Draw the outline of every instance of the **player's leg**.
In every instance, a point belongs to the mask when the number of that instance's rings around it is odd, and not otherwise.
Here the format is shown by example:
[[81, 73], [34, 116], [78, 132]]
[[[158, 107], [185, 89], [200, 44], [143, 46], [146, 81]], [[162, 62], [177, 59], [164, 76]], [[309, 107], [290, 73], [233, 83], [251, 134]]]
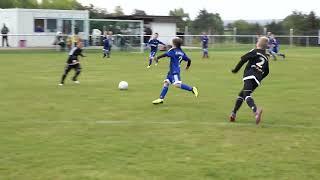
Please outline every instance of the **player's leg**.
[[237, 99], [236, 100], [233, 111], [232, 111], [230, 116], [229, 118], [231, 122], [235, 122], [236, 118], [237, 111], [239, 110], [243, 103], [244, 99], [244, 94], [242, 89], [239, 94]]
[[104, 59], [107, 55], [106, 54], [106, 49], [103, 49], [103, 57]]
[[209, 58], [208, 51], [208, 49], [206, 48], [204, 48], [204, 56], [205, 58]]
[[286, 56], [284, 56], [286, 55], [279, 52], [279, 47], [276, 47], [274, 52], [276, 52], [278, 56], [281, 56], [284, 60]]
[[192, 87], [188, 85], [182, 83], [180, 76], [180, 74], [174, 74], [173, 77], [173, 86], [177, 87], [175, 88], [180, 88], [180, 89], [192, 92], [197, 98], [199, 93], [197, 88], [196, 87]]
[[79, 74], [80, 76], [81, 70], [82, 69], [80, 64], [76, 64], [74, 67], [75, 71], [75, 74], [73, 78], [72, 79], [75, 83], [79, 83], [78, 79], [77, 81]]
[[269, 48], [271, 49], [268, 49], [269, 53], [273, 58], [273, 60], [277, 60], [276, 54], [273, 50], [273, 48]]
[[107, 56], [108, 54], [108, 57], [110, 57], [112, 48], [112, 45], [109, 45], [108, 52]]
[[156, 54], [156, 52], [152, 51], [151, 52], [149, 58], [149, 63], [147, 68], [150, 68], [152, 64], [152, 62]]
[[160, 95], [159, 99], [154, 100], [152, 103], [155, 104], [162, 104], [164, 101], [166, 95], [169, 89], [169, 85], [170, 87], [171, 82], [169, 78], [169, 76], [164, 82], [162, 90], [160, 94]]
[[66, 65], [64, 72], [62, 76], [61, 81], [59, 85], [63, 85], [66, 78], [68, 74], [72, 68], [72, 65]]
[[244, 93], [245, 100], [248, 105], [252, 110], [255, 116], [256, 122], [256, 124], [259, 124], [261, 120], [262, 109], [258, 109], [252, 96], [251, 95], [253, 92], [258, 86], [258, 84], [253, 79], [249, 79], [244, 81], [244, 86], [243, 95]]

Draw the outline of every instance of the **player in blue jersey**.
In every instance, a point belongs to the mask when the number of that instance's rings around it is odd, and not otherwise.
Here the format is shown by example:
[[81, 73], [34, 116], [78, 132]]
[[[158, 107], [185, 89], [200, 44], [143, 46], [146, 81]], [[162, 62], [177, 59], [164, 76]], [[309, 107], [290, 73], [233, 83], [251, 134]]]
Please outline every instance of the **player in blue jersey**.
[[106, 31], [104, 36], [103, 39], [103, 58], [108, 57], [106, 58], [110, 58], [110, 51], [111, 47], [110, 40], [108, 37], [108, 32]]
[[[153, 59], [155, 59], [156, 53], [157, 53], [159, 44], [165, 45], [164, 43], [158, 40], [158, 38], [159, 34], [157, 33], [156, 32], [150, 40], [149, 39], [148, 45], [150, 46], [151, 50], [149, 58], [149, 63], [147, 67], [148, 68], [150, 68], [152, 64]], [[157, 61], [156, 59], [156, 64], [154, 65], [157, 65]]]
[[198, 96], [198, 89], [195, 87], [191, 87], [187, 85], [182, 83], [180, 75], [180, 63], [183, 61], [187, 61], [187, 65], [186, 69], [189, 69], [191, 62], [190, 58], [185, 54], [181, 48], [183, 42], [182, 39], [181, 39], [177, 37], [172, 40], [173, 48], [172, 48], [166, 53], [154, 59], [158, 59], [156, 60], [166, 57], [170, 58], [170, 62], [169, 71], [166, 80], [164, 80], [163, 88], [159, 98], [155, 100], [151, 103], [156, 104], [162, 104], [166, 95], [168, 91], [169, 85], [171, 84], [176, 87], [184, 90], [192, 92], [197, 98]]
[[269, 50], [268, 50], [269, 52], [272, 56], [274, 60], [277, 60], [277, 57], [275, 56], [281, 56], [284, 60], [286, 56], [284, 56], [286, 55], [279, 52], [280, 48], [280, 43], [275, 37], [272, 33], [271, 36], [269, 38]]
[[209, 58], [208, 49], [209, 38], [205, 32], [203, 32], [201, 37], [201, 41], [203, 52], [203, 57], [201, 58]]

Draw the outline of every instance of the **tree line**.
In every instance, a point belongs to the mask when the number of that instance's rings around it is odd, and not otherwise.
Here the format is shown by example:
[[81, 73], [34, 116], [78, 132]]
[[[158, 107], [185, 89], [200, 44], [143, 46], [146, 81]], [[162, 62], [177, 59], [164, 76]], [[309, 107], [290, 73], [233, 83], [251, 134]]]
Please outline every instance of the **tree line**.
[[[294, 29], [294, 35], [317, 35], [320, 28], [320, 18], [316, 16], [315, 12], [311, 11], [310, 13], [306, 14], [298, 11], [294, 11], [284, 19], [279, 21], [273, 21], [265, 25], [261, 25], [257, 23], [250, 23], [244, 20], [238, 20], [227, 25], [227, 29], [237, 28], [237, 34], [243, 35], [254, 34], [263, 34], [264, 27], [278, 35], [288, 35], [290, 29]], [[20, 8], [61, 9], [88, 10], [90, 14], [90, 18], [109, 18], [113, 16], [125, 15], [122, 8], [119, 6], [115, 7], [112, 13], [108, 12], [106, 9], [95, 7], [94, 5], [84, 6], [76, 0], [44, 0], [40, 1], [34, 0], [0, 0], [0, 8]], [[192, 21], [190, 17], [182, 8], [170, 10], [168, 15], [172, 16], [176, 16], [181, 20], [177, 22], [178, 31], [185, 32], [186, 30], [191, 34], [199, 34], [202, 32], [206, 32], [209, 34], [224, 34], [225, 30], [224, 23], [219, 13], [211, 13], [204, 9], [199, 11], [197, 17]], [[144, 10], [135, 9], [132, 13], [132, 15], [148, 15]]]

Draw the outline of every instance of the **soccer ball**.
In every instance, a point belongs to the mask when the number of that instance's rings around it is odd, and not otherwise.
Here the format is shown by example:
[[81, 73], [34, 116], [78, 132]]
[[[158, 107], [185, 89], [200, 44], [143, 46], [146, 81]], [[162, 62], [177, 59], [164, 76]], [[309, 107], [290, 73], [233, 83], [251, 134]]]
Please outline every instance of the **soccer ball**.
[[127, 90], [128, 88], [128, 83], [125, 81], [121, 81], [119, 84], [118, 88], [121, 90]]

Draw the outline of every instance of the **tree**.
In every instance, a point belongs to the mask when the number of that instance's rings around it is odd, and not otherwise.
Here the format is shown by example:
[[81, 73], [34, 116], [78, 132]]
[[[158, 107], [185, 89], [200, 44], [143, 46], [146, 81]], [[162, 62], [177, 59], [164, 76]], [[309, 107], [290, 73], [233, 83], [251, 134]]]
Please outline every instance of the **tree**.
[[145, 11], [143, 10], [135, 9], [132, 14], [133, 15], [143, 16], [147, 15]]
[[265, 26], [267, 29], [269, 31], [275, 34], [280, 35], [284, 35], [288, 34], [288, 32], [284, 30], [284, 28], [282, 22], [280, 22], [272, 21], [272, 22], [268, 24]]
[[196, 33], [198, 34], [205, 31], [209, 33], [207, 34], [223, 34], [224, 28], [223, 22], [219, 14], [217, 13], [210, 13], [206, 11], [208, 10], [203, 9], [202, 11], [201, 9], [195, 20], [193, 21], [192, 26], [194, 32], [192, 33]]
[[69, 10], [79, 8], [79, 6], [82, 7], [76, 0], [42, 0], [40, 7], [46, 9], [56, 9]]
[[[320, 19], [317, 18], [315, 12], [313, 11], [312, 10], [306, 18], [307, 18], [306, 20], [307, 24], [306, 25], [308, 30], [314, 31], [319, 29], [320, 27]], [[313, 34], [314, 34], [314, 32], [310, 32]]]
[[15, 7], [22, 8], [38, 8], [38, 1], [36, 0], [15, 0]]
[[117, 16], [121, 16], [125, 14], [124, 13], [123, 10], [121, 6], [116, 6], [114, 11], [113, 15]]
[[14, 8], [15, 6], [15, 5], [14, 1], [10, 0], [0, 0], [0, 8]]
[[169, 15], [170, 16], [175, 16], [180, 17], [180, 21], [177, 22], [178, 31], [183, 32], [185, 31], [185, 27], [191, 25], [191, 21], [188, 13], [185, 13], [183, 8], [179, 8], [179, 9], [170, 10]]

